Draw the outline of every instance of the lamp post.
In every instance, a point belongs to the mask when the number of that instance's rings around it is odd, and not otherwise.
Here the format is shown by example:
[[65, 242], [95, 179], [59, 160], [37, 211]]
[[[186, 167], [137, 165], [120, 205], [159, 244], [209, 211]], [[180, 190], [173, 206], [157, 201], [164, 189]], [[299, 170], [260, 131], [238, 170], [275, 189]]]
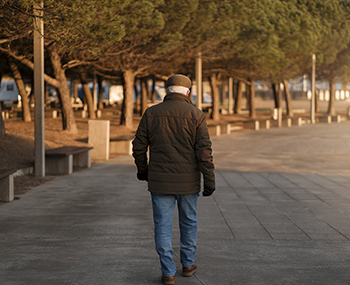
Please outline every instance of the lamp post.
[[33, 41], [34, 48], [34, 90], [35, 106], [34, 110], [35, 128], [35, 177], [45, 177], [45, 150], [44, 127], [44, 40], [43, 13], [43, 1], [35, 4], [34, 7], [34, 43]]
[[197, 108], [202, 109], [202, 60], [201, 53], [199, 52], [197, 57], [196, 58], [196, 85], [197, 91], [196, 104]]
[[311, 124], [315, 124], [315, 99], [316, 94], [315, 89], [315, 80], [316, 72], [315, 70], [316, 56], [314, 53], [312, 56], [312, 77], [311, 96], [310, 113], [310, 120]]

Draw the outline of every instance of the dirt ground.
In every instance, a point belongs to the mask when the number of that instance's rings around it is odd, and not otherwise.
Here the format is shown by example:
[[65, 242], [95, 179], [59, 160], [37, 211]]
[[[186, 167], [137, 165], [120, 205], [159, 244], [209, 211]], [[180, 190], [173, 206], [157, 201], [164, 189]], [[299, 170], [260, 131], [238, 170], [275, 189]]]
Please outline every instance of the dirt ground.
[[[5, 124], [6, 134], [0, 134], [0, 168], [13, 169], [21, 169], [34, 166], [34, 144], [35, 146], [34, 138], [35, 132], [34, 121], [27, 123], [23, 122], [21, 118], [12, 118], [4, 120]], [[74, 135], [62, 129], [62, 122], [61, 118], [45, 118], [45, 148], [47, 149], [65, 146], [88, 146], [88, 123], [89, 119], [76, 118], [76, 122], [78, 129], [78, 134]], [[18, 200], [18, 196], [23, 194], [32, 188], [54, 178], [52, 177], [38, 178], [33, 174], [18, 176], [14, 178], [15, 190], [15, 196]], [[110, 136], [113, 137], [127, 135], [134, 135], [140, 118], [136, 116], [133, 129], [129, 129], [119, 124], [120, 117], [102, 117], [101, 120], [110, 120]], [[96, 160], [91, 163], [98, 163]]]
[[[24, 123], [21, 118], [14, 117], [5, 120], [6, 134], [0, 134], [0, 168], [20, 169], [32, 166], [34, 166], [34, 122]], [[67, 131], [62, 130], [62, 121], [60, 117], [57, 118], [45, 118], [45, 149], [63, 146], [88, 146], [88, 123], [89, 119], [76, 118], [78, 130], [78, 134], [73, 135]], [[102, 116], [101, 120], [110, 120], [110, 137], [129, 135], [134, 135], [140, 119], [138, 115], [134, 115], [134, 127], [129, 129], [119, 124], [120, 118], [115, 114]], [[53, 177], [37, 178], [33, 175], [19, 176], [15, 177], [15, 197], [17, 198], [32, 188], [54, 178]], [[271, 117], [271, 112], [270, 108], [273, 107], [273, 102], [261, 100], [257, 102], [257, 107], [266, 112], [257, 112], [257, 118], [267, 117]], [[227, 121], [240, 121], [250, 119], [248, 113], [246, 111], [241, 115], [227, 115], [221, 116], [221, 121], [217, 121], [207, 120], [208, 124], [219, 123]], [[310, 102], [294, 102], [294, 108], [303, 108], [308, 110]], [[350, 102], [339, 105], [340, 113], [345, 112], [346, 107]], [[98, 161], [94, 161], [91, 163], [98, 163]]]

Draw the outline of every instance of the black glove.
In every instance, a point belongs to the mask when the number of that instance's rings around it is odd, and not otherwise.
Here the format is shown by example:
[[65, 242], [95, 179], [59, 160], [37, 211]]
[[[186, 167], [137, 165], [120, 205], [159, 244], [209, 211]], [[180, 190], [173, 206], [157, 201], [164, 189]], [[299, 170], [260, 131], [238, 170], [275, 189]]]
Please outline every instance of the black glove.
[[137, 173], [137, 179], [141, 181], [148, 181], [148, 172], [144, 172], [146, 173]]
[[203, 195], [204, 197], [211, 196], [215, 190], [215, 188], [213, 189], [208, 188], [204, 187]]

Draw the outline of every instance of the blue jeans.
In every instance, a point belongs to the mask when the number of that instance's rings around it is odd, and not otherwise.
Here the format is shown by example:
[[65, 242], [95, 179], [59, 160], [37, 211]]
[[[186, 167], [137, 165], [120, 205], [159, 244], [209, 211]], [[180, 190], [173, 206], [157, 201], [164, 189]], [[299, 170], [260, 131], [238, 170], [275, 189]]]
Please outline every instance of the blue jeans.
[[161, 268], [163, 276], [167, 277], [175, 275], [176, 271], [176, 267], [173, 260], [172, 237], [172, 232], [173, 214], [176, 202], [177, 202], [179, 216], [180, 238], [180, 261], [183, 266], [188, 267], [192, 266], [194, 262], [194, 258], [196, 250], [197, 242], [198, 223], [196, 218], [197, 210], [197, 205], [199, 193], [188, 195], [166, 195], [151, 193], [152, 197], [153, 215], [154, 223], [155, 227], [154, 231], [156, 250], [160, 258]]

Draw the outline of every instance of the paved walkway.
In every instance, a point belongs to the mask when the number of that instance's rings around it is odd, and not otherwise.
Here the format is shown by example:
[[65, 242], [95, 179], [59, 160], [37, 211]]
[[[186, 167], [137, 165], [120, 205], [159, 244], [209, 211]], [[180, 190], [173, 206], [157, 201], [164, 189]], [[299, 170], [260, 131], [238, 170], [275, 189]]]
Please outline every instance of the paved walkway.
[[[244, 131], [213, 138], [214, 154], [217, 178], [217, 190], [213, 196], [208, 198], [199, 197], [199, 238], [196, 259], [199, 267], [194, 277], [186, 279], [180, 275], [178, 227], [174, 227], [174, 240], [175, 258], [178, 268], [176, 284], [218, 284], [263, 285], [306, 284], [329, 285], [350, 284], [350, 122], [256, 131]], [[36, 188], [16, 201], [0, 206], [0, 284], [6, 285], [71, 284], [91, 285], [128, 284], [160, 284], [160, 274], [158, 258], [154, 249], [150, 196], [144, 183], [136, 180], [136, 171], [131, 157], [125, 156], [92, 167], [69, 176], [62, 176]]]

